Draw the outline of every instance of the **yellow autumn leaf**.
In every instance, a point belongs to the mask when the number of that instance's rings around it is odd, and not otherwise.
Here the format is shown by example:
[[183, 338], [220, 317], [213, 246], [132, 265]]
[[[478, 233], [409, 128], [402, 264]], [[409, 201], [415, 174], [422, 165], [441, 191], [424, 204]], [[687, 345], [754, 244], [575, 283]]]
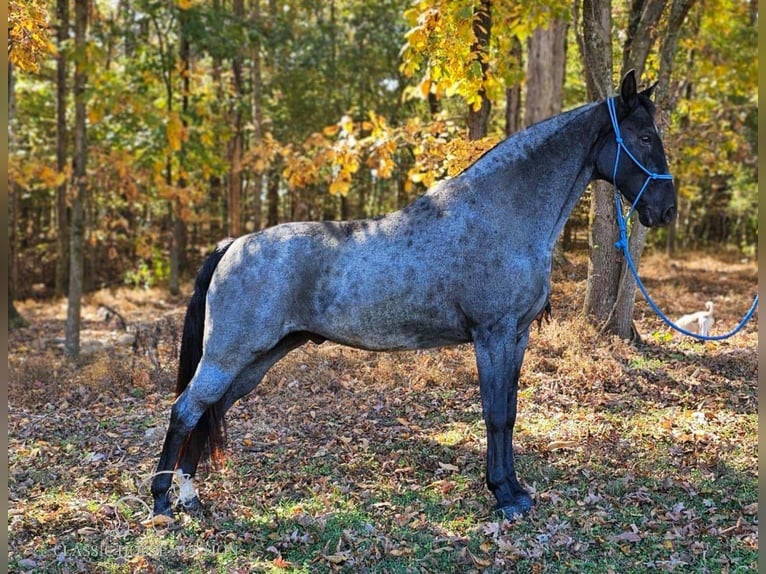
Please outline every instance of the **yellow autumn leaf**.
[[431, 82], [430, 78], [426, 78], [420, 83], [419, 87], [420, 93], [423, 99], [427, 99], [431, 89]]
[[349, 115], [344, 115], [341, 119], [339, 123], [341, 128], [346, 134], [350, 134], [353, 132], [354, 124], [353, 120]]
[[183, 142], [186, 140], [186, 130], [178, 113], [172, 113], [169, 118], [166, 130], [166, 135], [169, 147], [172, 152], [180, 151]]
[[340, 128], [340, 126], [336, 124], [332, 124], [334, 125], [329, 125], [325, 127], [322, 131], [324, 135], [328, 137], [332, 137], [336, 135], [338, 132]]
[[410, 30], [405, 36], [409, 45], [413, 47], [415, 50], [422, 51], [427, 47], [427, 35], [425, 31], [422, 27], [418, 26]]
[[343, 178], [338, 178], [331, 183], [329, 189], [329, 193], [333, 195], [341, 195], [345, 196], [347, 194], [350, 187], [350, 181]]
[[95, 125], [101, 122], [103, 118], [103, 110], [99, 107], [95, 106], [91, 106], [88, 110], [88, 121], [90, 125]]

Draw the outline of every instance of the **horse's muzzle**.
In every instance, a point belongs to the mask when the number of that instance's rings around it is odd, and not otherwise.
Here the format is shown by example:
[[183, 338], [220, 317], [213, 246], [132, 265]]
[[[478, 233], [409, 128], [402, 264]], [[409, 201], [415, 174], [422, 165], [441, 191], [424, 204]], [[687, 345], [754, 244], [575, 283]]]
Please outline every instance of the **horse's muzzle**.
[[638, 214], [640, 222], [647, 227], [659, 227], [667, 225], [673, 221], [676, 216], [676, 205], [671, 205], [665, 209], [661, 214], [653, 210], [639, 210]]

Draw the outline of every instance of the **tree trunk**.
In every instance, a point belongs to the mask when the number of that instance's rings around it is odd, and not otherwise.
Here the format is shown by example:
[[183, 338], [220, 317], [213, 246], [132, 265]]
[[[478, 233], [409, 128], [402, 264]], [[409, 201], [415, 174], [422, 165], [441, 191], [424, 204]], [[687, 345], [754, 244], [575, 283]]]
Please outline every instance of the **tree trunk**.
[[[169, 210], [170, 228], [169, 269], [168, 287], [170, 294], [174, 296], [180, 294], [180, 277], [184, 270], [187, 227], [182, 217], [182, 204], [183, 198], [178, 195], [183, 193], [188, 184], [186, 177], [186, 144], [182, 138], [179, 153], [179, 166], [177, 184], [178, 189], [174, 199], [170, 200]], [[190, 99], [191, 81], [191, 53], [189, 39], [186, 27], [187, 23], [185, 11], [179, 10], [179, 55], [182, 66], [181, 76], [182, 86], [181, 120], [184, 131], [188, 129], [188, 115]], [[171, 97], [173, 92], [169, 89], [168, 98], [168, 112], [172, 110]], [[167, 180], [171, 181], [171, 169], [168, 165]]]
[[273, 226], [279, 224], [279, 171], [276, 166], [272, 166], [269, 173], [267, 192], [267, 226]]
[[[486, 80], [489, 61], [488, 53], [491, 30], [491, 0], [481, 0], [480, 5], [475, 10], [473, 27], [476, 40], [472, 51], [478, 55], [483, 81]], [[483, 86], [479, 92], [481, 103], [478, 109], [469, 106], [467, 123], [468, 127], [468, 140], [474, 140], [481, 139], [487, 135], [489, 115], [491, 105]]]
[[[521, 129], [521, 83], [520, 81], [506, 88], [506, 104], [505, 127], [505, 132], [506, 138]], [[511, 40], [511, 45], [510, 58], [520, 70], [523, 68], [523, 62], [522, 45], [518, 37], [514, 36]]]
[[[57, 105], [56, 151], [57, 155], [57, 169], [60, 175], [65, 172], [67, 163], [67, 122], [66, 118], [67, 104], [67, 63], [65, 53], [65, 45], [69, 37], [69, 0], [57, 0], [56, 6], [57, 26], [57, 40], [58, 44], [56, 97]], [[55, 273], [55, 297], [62, 297], [65, 293], [68, 282], [69, 260], [69, 236], [68, 223], [69, 217], [67, 201], [67, 182], [64, 178], [56, 191], [57, 241], [57, 253]]]
[[531, 125], [561, 112], [563, 100], [563, 89], [566, 67], [566, 44], [567, 26], [566, 22], [558, 18], [552, 18], [547, 28], [537, 28], [528, 39], [528, 49], [526, 82], [527, 86], [525, 112], [525, 126]]
[[[566, 67], [566, 49], [567, 23], [559, 18], [552, 18], [548, 23], [547, 28], [537, 28], [529, 38], [527, 45], [528, 49], [526, 81], [527, 85], [524, 126], [529, 126], [561, 112], [563, 104], [563, 90]], [[566, 262], [559, 240], [557, 238], [553, 251], [554, 264], [559, 265]]]
[[67, 313], [65, 329], [65, 354], [70, 357], [78, 357], [80, 348], [80, 334], [81, 304], [83, 292], [84, 264], [84, 204], [87, 191], [86, 168], [87, 160], [85, 87], [87, 82], [86, 67], [86, 41], [88, 6], [88, 0], [75, 0], [75, 50], [77, 55], [74, 78], [75, 123], [74, 132], [73, 186], [70, 233], [70, 263]]
[[[263, 83], [261, 53], [261, 43], [256, 34], [251, 47], [251, 115], [253, 123], [253, 139], [256, 145], [260, 144], [263, 134]], [[252, 183], [252, 199], [249, 211], [249, 219], [252, 224], [253, 231], [259, 231], [262, 225], [261, 207], [262, 202], [261, 198], [263, 185], [263, 173], [254, 173]], [[254, 26], [260, 25], [261, 14], [260, 9], [260, 2], [257, 0], [251, 3], [251, 20]]]
[[[243, 150], [243, 130], [242, 105], [243, 101], [242, 58], [236, 53], [232, 59], [233, 84], [235, 96], [233, 102], [233, 125], [234, 131], [229, 145], [230, 159], [229, 182], [229, 235], [233, 237], [241, 236], [241, 197], [242, 193], [241, 162]], [[233, 15], [236, 21], [240, 22], [244, 17], [243, 0], [233, 0]]]
[[[695, 0], [673, 0], [670, 17], [662, 41], [660, 51], [660, 66], [657, 90], [655, 96], [657, 107], [657, 124], [662, 136], [666, 122], [661, 120], [661, 116], [669, 111], [669, 85], [680, 29]], [[626, 263], [623, 262], [616, 300], [613, 308], [604, 326], [605, 330], [625, 339], [640, 340], [640, 335], [633, 323], [636, 289], [636, 280]], [[657, 28], [665, 1], [648, 1], [642, 12], [641, 21], [634, 33], [643, 39], [652, 36]], [[649, 229], [642, 225], [634, 214], [629, 241], [630, 254], [638, 271], [640, 262]], [[634, 41], [631, 46], [640, 48], [639, 53], [626, 50], [624, 58], [625, 73], [632, 68], [639, 72], [643, 68], [651, 46], [646, 47], [643, 43]]]
[[[15, 245], [16, 237], [15, 230], [16, 204], [18, 196], [14, 189], [14, 182], [9, 180], [8, 185], [9, 200], [8, 205], [8, 273], [7, 277], [8, 283], [8, 330], [25, 326], [29, 324], [18, 311], [14, 305], [16, 280], [17, 276], [16, 271]], [[15, 98], [13, 66], [8, 61], [8, 92], [9, 128], [8, 137], [9, 147], [13, 147], [13, 120], [15, 113]]]
[[[591, 185], [591, 199], [589, 215], [590, 224], [588, 276], [585, 295], [584, 312], [594, 323], [601, 324], [607, 319], [616, 299], [620, 269], [614, 244], [618, 238], [616, 228], [612, 186], [599, 180]], [[600, 100], [613, 94], [611, 35], [611, 0], [583, 0], [581, 21], [579, 11], [579, 1], [575, 1], [575, 31], [583, 62], [588, 94], [591, 100]]]

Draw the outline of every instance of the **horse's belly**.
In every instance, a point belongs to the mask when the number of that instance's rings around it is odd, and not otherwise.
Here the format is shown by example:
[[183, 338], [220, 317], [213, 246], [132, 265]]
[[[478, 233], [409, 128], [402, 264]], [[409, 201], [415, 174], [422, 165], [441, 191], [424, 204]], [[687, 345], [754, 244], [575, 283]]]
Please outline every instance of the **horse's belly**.
[[363, 300], [358, 299], [338, 300], [318, 313], [322, 320], [317, 322], [312, 330], [331, 340], [355, 347], [373, 350], [393, 350], [416, 349], [452, 345], [470, 341], [470, 335], [459, 313], [452, 310], [446, 301], [435, 299], [425, 299], [416, 303], [395, 297]]

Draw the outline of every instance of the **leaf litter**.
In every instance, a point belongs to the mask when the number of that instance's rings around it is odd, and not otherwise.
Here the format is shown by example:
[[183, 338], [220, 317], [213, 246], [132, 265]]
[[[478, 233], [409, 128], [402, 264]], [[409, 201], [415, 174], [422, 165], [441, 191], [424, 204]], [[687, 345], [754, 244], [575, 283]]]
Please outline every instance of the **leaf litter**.
[[[56, 345], [63, 332], [63, 311], [59, 303], [28, 301], [18, 304], [32, 326], [9, 334], [9, 558], [16, 571], [106, 572], [187, 571], [466, 572], [672, 571], [733, 572], [754, 568], [757, 552], [757, 334], [755, 322], [733, 340], [708, 345], [669, 336], [640, 300], [635, 315], [645, 343], [636, 346], [602, 336], [579, 318], [586, 263], [577, 260], [553, 276], [553, 322], [533, 333], [522, 374], [515, 445], [519, 476], [535, 498], [536, 508], [518, 523], [495, 519], [483, 475], [485, 443], [473, 354], [468, 347], [379, 355], [328, 344], [300, 348], [275, 366], [256, 391], [229, 411], [230, 456], [223, 470], [202, 470], [195, 481], [203, 502], [202, 510], [176, 514], [176, 520], [164, 525], [147, 515], [151, 499], [148, 489], [173, 399], [173, 380], [184, 300], [163, 301], [161, 293], [121, 290], [90, 295], [84, 307], [84, 330], [104, 344], [75, 363], [64, 360]], [[738, 310], [747, 308], [756, 267], [702, 256], [681, 262], [713, 268], [719, 274], [694, 288], [722, 301], [717, 324], [736, 323]], [[670, 313], [692, 306], [691, 286], [668, 279], [666, 261], [649, 257], [641, 264], [649, 286]], [[98, 305], [108, 305], [128, 320], [124, 330], [100, 319]], [[176, 497], [194, 496], [181, 476]]]

